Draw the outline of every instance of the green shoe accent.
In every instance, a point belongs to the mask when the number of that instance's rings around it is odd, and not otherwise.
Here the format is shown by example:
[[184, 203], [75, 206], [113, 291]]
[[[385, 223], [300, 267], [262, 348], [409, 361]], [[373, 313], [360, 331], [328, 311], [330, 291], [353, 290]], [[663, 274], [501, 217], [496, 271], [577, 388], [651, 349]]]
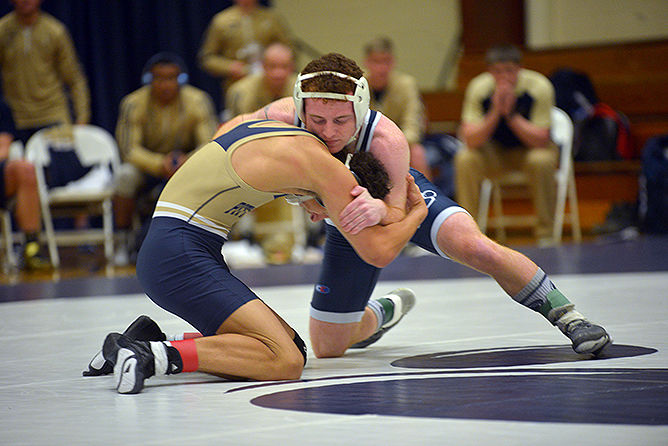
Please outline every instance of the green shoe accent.
[[369, 337], [350, 346], [350, 348], [364, 348], [376, 342], [388, 331], [398, 324], [402, 319], [415, 305], [415, 296], [412, 290], [405, 288], [398, 288], [384, 297], [373, 300], [382, 306], [385, 315], [383, 323], [379, 329]]
[[394, 315], [394, 303], [390, 299], [384, 298], [380, 298], [376, 300], [383, 307], [384, 313], [383, 323], [380, 325], [388, 323], [393, 317]]
[[558, 290], [554, 289], [547, 294], [545, 303], [539, 308], [539, 312], [553, 324], [564, 313], [575, 306]]

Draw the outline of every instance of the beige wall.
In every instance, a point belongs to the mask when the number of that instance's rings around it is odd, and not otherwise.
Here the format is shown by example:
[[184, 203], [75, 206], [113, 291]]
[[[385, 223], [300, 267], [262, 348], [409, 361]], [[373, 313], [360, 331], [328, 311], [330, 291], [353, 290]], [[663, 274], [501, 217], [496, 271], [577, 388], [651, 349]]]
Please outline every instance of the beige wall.
[[[387, 35], [394, 40], [399, 69], [413, 74], [418, 80], [420, 88], [427, 90], [451, 86], [456, 69], [447, 63], [445, 77], [442, 73], [448, 55], [457, 54], [460, 25], [459, 0], [273, 0], [273, 5], [289, 24], [294, 34], [321, 53], [339, 52], [362, 63], [362, 47], [368, 40], [379, 35]], [[531, 48], [562, 47], [668, 38], [668, 0], [526, 0], [527, 45]], [[297, 61], [300, 69], [311, 57], [305, 54]]]
[[[357, 61], [362, 66], [364, 43], [380, 35], [388, 35], [394, 42], [398, 69], [414, 74], [423, 88], [433, 88], [438, 83], [439, 75], [445, 63], [446, 53], [457, 47], [455, 38], [459, 33], [459, 0], [433, 0], [427, 1], [391, 0], [273, 0], [272, 4], [287, 22], [296, 36], [321, 53], [338, 52]], [[306, 56], [297, 61], [300, 70], [310, 58]]]
[[527, 47], [538, 49], [542, 48], [575, 46], [663, 39], [668, 38], [668, 1], [664, 0], [526, 0]]

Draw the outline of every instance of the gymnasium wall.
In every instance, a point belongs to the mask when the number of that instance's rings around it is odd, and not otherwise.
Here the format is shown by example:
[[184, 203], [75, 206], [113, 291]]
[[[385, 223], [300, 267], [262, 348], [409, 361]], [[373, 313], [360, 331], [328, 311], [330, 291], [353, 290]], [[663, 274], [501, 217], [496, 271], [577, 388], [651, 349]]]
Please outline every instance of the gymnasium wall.
[[[297, 36], [321, 53], [336, 51], [361, 61], [363, 44], [377, 35], [389, 35], [395, 42], [399, 69], [412, 73], [418, 80], [420, 87], [425, 90], [452, 88], [456, 74], [456, 57], [459, 51], [460, 17], [459, 0], [435, 0], [417, 1], [395, 0], [340, 0], [333, 2], [293, 0], [273, 0], [273, 5], [281, 13]], [[668, 38], [668, 0], [525, 0], [527, 43], [528, 48], [537, 49], [656, 40]], [[309, 58], [305, 55], [298, 66], [302, 66]]]

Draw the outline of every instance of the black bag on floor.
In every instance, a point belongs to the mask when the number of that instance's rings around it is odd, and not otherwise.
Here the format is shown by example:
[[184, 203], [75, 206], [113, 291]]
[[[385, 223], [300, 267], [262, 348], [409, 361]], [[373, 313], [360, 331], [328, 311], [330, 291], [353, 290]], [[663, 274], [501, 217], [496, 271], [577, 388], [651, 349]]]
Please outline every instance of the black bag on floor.
[[593, 106], [589, 115], [584, 119], [575, 123], [575, 130], [573, 146], [574, 157], [576, 161], [602, 161], [639, 158], [632, 142], [628, 119], [621, 113], [613, 109], [609, 105], [599, 102]]
[[643, 231], [649, 233], [668, 233], [668, 134], [649, 139], [643, 148], [642, 159], [642, 173], [640, 178], [639, 197], [639, 213]]

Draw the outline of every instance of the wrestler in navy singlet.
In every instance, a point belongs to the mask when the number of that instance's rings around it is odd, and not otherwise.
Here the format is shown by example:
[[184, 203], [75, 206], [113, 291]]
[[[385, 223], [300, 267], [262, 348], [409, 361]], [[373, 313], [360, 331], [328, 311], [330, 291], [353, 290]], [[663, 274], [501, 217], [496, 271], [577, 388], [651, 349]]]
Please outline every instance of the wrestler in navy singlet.
[[[310, 315], [315, 319], [326, 322], [337, 323], [352, 323], [360, 321], [367, 303], [375, 287], [380, 273], [380, 269], [368, 264], [361, 259], [336, 227], [327, 223], [323, 262], [319, 278], [312, 297]], [[441, 257], [448, 258], [438, 247], [436, 237], [439, 228], [448, 217], [456, 213], [467, 211], [442, 193], [439, 188], [429, 181], [419, 172], [411, 167], [410, 172], [419, 188], [428, 208], [428, 215], [412, 238], [411, 242]], [[369, 151], [376, 126], [382, 117], [380, 112], [369, 110], [360, 129], [355, 151]], [[305, 126], [296, 116], [295, 124], [303, 128]]]

